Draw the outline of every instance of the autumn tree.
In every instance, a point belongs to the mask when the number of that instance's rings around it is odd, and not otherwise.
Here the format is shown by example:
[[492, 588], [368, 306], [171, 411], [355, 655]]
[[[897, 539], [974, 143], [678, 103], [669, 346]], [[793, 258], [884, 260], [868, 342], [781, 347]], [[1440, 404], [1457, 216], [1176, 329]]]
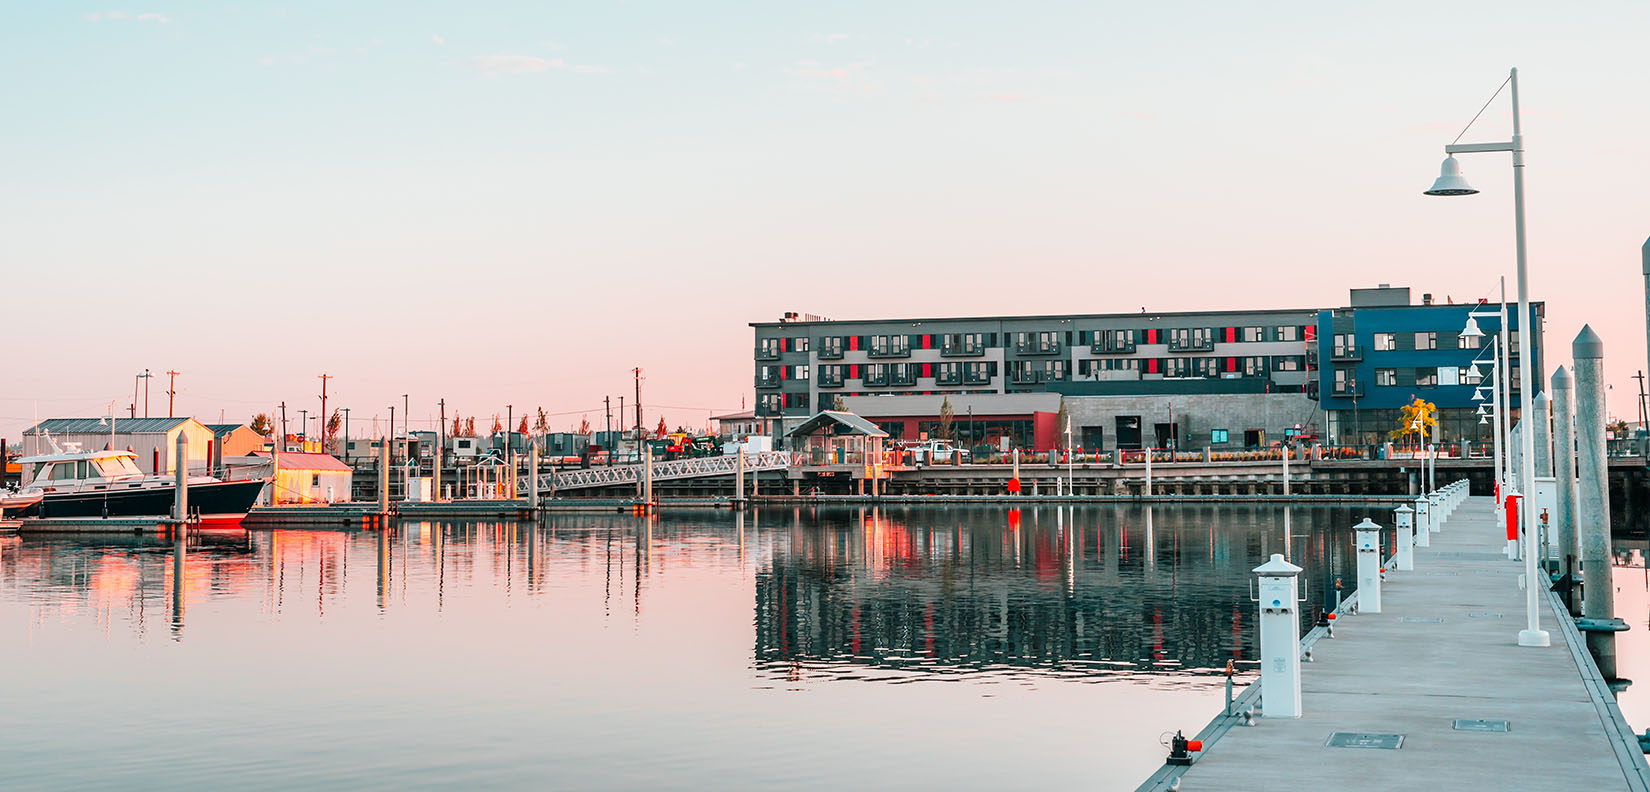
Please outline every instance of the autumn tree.
[[936, 439], [949, 440], [953, 437], [955, 415], [954, 410], [947, 396], [942, 401], [939, 416], [939, 423], [935, 433]]
[[503, 425], [500, 415], [495, 413], [493, 419], [491, 434], [496, 435], [503, 433]]
[[476, 436], [475, 421], [475, 417], [472, 416], [465, 419], [462, 432], [460, 436], [472, 438]]
[[529, 433], [529, 422], [528, 417], [524, 415], [521, 419], [515, 432], [525, 435]]
[[665, 419], [661, 416], [657, 427], [655, 431], [655, 438], [664, 438], [669, 432]]
[[550, 433], [550, 427], [548, 421], [548, 415], [542, 407], [538, 407], [536, 411], [536, 419], [533, 428], [534, 432], [541, 435], [546, 435]]
[[[1065, 449], [1065, 431], [1068, 427], [1068, 423], [1070, 419], [1063, 396], [1062, 397], [1056, 416], [1056, 428], [1057, 432], [1055, 440], [1056, 448]], [[1171, 433], [1174, 429], [1171, 425]]]
[[840, 394], [835, 394], [833, 397], [831, 409], [835, 411], [846, 411], [844, 397]]
[[578, 427], [577, 434], [588, 436], [591, 432], [591, 426], [588, 417], [581, 417], [581, 421]]
[[464, 436], [463, 431], [464, 431], [461, 416], [455, 412], [452, 426], [450, 432], [450, 437], [459, 437]]
[[258, 413], [253, 418], [249, 426], [254, 432], [266, 438], [271, 437], [273, 430], [272, 420], [268, 414], [264, 413]]
[[1430, 441], [1436, 439], [1437, 415], [1437, 405], [1417, 397], [1410, 403], [1403, 406], [1398, 416], [1399, 426], [1388, 433], [1391, 440], [1398, 440], [1414, 434], [1417, 440], [1421, 440], [1423, 429], [1425, 438]]
[[328, 417], [324, 429], [324, 440], [328, 446], [335, 442], [342, 427], [342, 415], [340, 410], [335, 408], [334, 412]]

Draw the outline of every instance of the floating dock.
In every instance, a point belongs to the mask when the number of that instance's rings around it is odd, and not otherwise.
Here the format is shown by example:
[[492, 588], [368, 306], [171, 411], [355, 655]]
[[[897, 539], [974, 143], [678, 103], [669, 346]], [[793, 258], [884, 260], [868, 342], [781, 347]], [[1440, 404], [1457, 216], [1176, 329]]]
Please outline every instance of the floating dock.
[[[1382, 612], [1340, 617], [1332, 640], [1314, 629], [1301, 643], [1313, 642], [1313, 662], [1302, 664], [1302, 718], [1255, 718], [1253, 727], [1222, 713], [1199, 734], [1205, 748], [1191, 767], [1164, 766], [1137, 790], [1350, 790], [1425, 789], [1650, 790], [1650, 765], [1560, 600], [1549, 590], [1541, 599], [1541, 625], [1552, 636], [1549, 648], [1520, 647], [1517, 636], [1526, 623], [1525, 596], [1517, 581], [1525, 567], [1502, 554], [1506, 542], [1490, 497], [1469, 497], [1424, 547], [1415, 547], [1414, 571], [1389, 571], [1381, 593]], [[1233, 711], [1258, 703], [1258, 685], [1250, 685]]]

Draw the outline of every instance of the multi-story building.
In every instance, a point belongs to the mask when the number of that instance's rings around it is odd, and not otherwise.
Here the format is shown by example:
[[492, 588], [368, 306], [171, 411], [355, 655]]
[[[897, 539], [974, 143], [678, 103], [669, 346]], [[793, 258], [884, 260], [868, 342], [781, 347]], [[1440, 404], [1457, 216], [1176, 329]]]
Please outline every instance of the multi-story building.
[[[1448, 441], [1493, 442], [1493, 426], [1481, 423], [1473, 391], [1488, 381], [1493, 355], [1491, 345], [1500, 333], [1499, 304], [1440, 304], [1424, 294], [1420, 305], [1411, 305], [1410, 289], [1384, 287], [1352, 290], [1348, 307], [1322, 310], [1318, 315], [1317, 379], [1312, 390], [1327, 415], [1326, 437], [1333, 442], [1351, 445], [1382, 443], [1400, 428], [1399, 410], [1419, 398], [1437, 406], [1440, 435]], [[1517, 304], [1508, 305], [1510, 363], [1508, 377], [1515, 402], [1507, 412], [1515, 421], [1519, 413], [1516, 403], [1522, 391], [1517, 375], [1519, 356], [1519, 328]], [[1532, 379], [1544, 383], [1542, 364], [1544, 303], [1533, 302]], [[1480, 337], [1461, 337], [1470, 315], [1484, 334]]]
[[[944, 432], [966, 443], [1043, 448], [1065, 444], [1064, 424], [1070, 423], [1073, 446], [1094, 449], [1143, 447], [1234, 448], [1265, 446], [1300, 432], [1332, 443], [1379, 445], [1397, 425], [1399, 410], [1418, 396], [1439, 406], [1443, 439], [1489, 439], [1489, 428], [1478, 424], [1471, 362], [1489, 355], [1459, 340], [1472, 304], [1410, 304], [1410, 289], [1383, 287], [1353, 290], [1347, 308], [834, 321], [817, 316], [788, 314], [779, 322], [754, 323], [756, 416], [773, 418], [776, 435], [852, 397], [853, 410], [874, 420], [894, 439], [909, 439], [912, 426], [923, 436], [942, 424], [936, 406], [949, 404], [953, 414]], [[1045, 403], [1030, 408], [1006, 395], [1056, 393], [1067, 420], [1051, 431]], [[1479, 316], [1486, 339], [1500, 331], [1497, 317]], [[966, 421], [964, 408], [991, 420]]]

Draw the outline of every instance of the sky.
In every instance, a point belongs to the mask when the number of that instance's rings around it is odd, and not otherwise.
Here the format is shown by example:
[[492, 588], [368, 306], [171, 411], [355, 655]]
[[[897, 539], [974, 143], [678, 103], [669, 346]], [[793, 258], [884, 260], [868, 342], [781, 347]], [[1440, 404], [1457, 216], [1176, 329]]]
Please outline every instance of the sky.
[[[1641, 248], [1650, 232], [1648, 69], [1641, 50], [1650, 10], [1646, 3], [937, 3], [358, 2], [200, 3], [148, 0], [137, 4], [14, 3], [0, 39], [0, 435], [16, 440], [35, 417], [125, 413], [137, 372], [155, 371], [149, 414], [166, 415], [165, 373], [177, 369], [177, 413], [244, 421], [285, 401], [295, 432], [299, 408], [319, 412], [320, 373], [358, 435], [410, 403], [414, 429], [430, 427], [444, 398], [449, 417], [545, 409], [555, 430], [603, 423], [602, 398], [633, 400], [632, 367], [641, 367], [645, 422], [693, 425], [752, 402], [752, 323], [794, 310], [844, 318], [1343, 306], [1349, 288], [1390, 283], [1458, 302], [1496, 297], [1501, 275], [1515, 297], [1511, 161], [1506, 154], [1462, 155], [1476, 197], [1424, 198], [1449, 144], [1515, 67], [1520, 67], [1531, 298], [1549, 303], [1548, 361], [1567, 365], [1570, 341], [1586, 322], [1605, 339], [1611, 412], [1630, 419], [1646, 353]], [[1461, 140], [1481, 143], [1510, 137], [1511, 109], [1503, 92]]]

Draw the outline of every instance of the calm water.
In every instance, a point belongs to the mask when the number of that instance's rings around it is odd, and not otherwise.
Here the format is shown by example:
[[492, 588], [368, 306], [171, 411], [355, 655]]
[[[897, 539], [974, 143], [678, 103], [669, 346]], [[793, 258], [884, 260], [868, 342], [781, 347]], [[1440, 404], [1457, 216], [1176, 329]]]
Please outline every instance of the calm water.
[[192, 536], [182, 556], [163, 539], [28, 536], [0, 541], [0, 623], [12, 638], [0, 724], [0, 788], [105, 789], [170, 786], [254, 789], [475, 786], [536, 789], [869, 788], [1131, 788], [1161, 762], [1159, 732], [1200, 728], [1220, 705], [1227, 659], [1248, 678], [1254, 642], [1248, 571], [1289, 541], [1317, 605], [1338, 573], [1351, 582], [1350, 526], [1372, 509], [1293, 508], [1265, 507], [1113, 507], [1066, 509], [765, 510], [740, 517], [724, 512], [673, 512], [651, 521], [620, 515], [564, 516], [538, 528], [508, 523], [409, 524], [389, 533], [297, 531]]

